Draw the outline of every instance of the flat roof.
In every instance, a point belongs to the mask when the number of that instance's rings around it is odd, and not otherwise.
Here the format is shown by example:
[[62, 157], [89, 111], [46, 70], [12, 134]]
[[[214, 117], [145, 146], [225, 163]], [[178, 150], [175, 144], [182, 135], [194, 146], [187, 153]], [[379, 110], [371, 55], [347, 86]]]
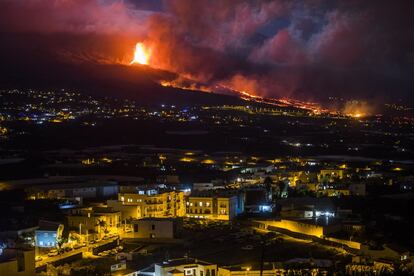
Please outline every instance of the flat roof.
[[176, 259], [168, 260], [167, 262], [159, 263], [156, 264], [162, 267], [172, 267], [184, 265], [199, 265], [197, 264], [204, 265], [211, 265], [211, 263], [192, 258], [182, 258], [178, 259]]

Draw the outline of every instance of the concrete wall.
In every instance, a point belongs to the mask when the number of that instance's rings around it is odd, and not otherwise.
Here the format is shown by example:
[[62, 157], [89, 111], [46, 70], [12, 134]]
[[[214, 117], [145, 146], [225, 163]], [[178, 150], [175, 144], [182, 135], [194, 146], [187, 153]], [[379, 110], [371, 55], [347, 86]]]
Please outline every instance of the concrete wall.
[[13, 254], [15, 257], [15, 259], [11, 259], [10, 261], [0, 262], [0, 275], [9, 276], [24, 276], [35, 275], [35, 254], [34, 250], [27, 250], [23, 251], [12, 249], [11, 248], [10, 252], [5, 252], [5, 254]]
[[342, 244], [351, 248], [359, 250], [361, 249], [361, 243], [353, 241], [346, 240], [329, 237], [327, 237], [324, 239], [337, 243]]
[[267, 229], [269, 226], [284, 229], [292, 232], [304, 234], [310, 236], [314, 236], [319, 238], [339, 230], [340, 226], [333, 225], [331, 226], [324, 226], [309, 224], [304, 222], [292, 220], [285, 220], [283, 219], [279, 221], [258, 221], [262, 226], [263, 228]]

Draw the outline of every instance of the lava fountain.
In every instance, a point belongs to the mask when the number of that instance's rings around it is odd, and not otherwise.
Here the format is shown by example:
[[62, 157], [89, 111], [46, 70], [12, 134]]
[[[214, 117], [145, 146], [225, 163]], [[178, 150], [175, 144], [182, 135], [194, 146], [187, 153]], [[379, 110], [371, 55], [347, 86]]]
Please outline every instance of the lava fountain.
[[148, 65], [150, 56], [151, 53], [149, 49], [147, 49], [143, 43], [140, 42], [136, 44], [136, 45], [133, 59], [130, 64], [137, 64]]

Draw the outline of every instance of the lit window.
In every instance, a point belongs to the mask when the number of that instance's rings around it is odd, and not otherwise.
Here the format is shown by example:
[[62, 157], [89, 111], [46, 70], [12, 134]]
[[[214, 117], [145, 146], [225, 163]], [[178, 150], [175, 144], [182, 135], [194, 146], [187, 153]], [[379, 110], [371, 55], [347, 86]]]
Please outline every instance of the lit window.
[[203, 202], [199, 202], [199, 206], [202, 207], [203, 206]]
[[123, 196], [121, 197], [121, 201], [124, 201], [125, 200]]

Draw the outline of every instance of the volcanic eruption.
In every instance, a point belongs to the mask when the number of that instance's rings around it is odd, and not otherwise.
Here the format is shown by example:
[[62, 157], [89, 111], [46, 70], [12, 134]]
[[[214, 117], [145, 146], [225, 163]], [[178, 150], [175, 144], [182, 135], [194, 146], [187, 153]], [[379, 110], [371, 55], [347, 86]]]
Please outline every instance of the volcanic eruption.
[[137, 64], [148, 65], [151, 52], [150, 50], [146, 48], [144, 44], [140, 42], [139, 41], [136, 45], [133, 59], [130, 64]]

